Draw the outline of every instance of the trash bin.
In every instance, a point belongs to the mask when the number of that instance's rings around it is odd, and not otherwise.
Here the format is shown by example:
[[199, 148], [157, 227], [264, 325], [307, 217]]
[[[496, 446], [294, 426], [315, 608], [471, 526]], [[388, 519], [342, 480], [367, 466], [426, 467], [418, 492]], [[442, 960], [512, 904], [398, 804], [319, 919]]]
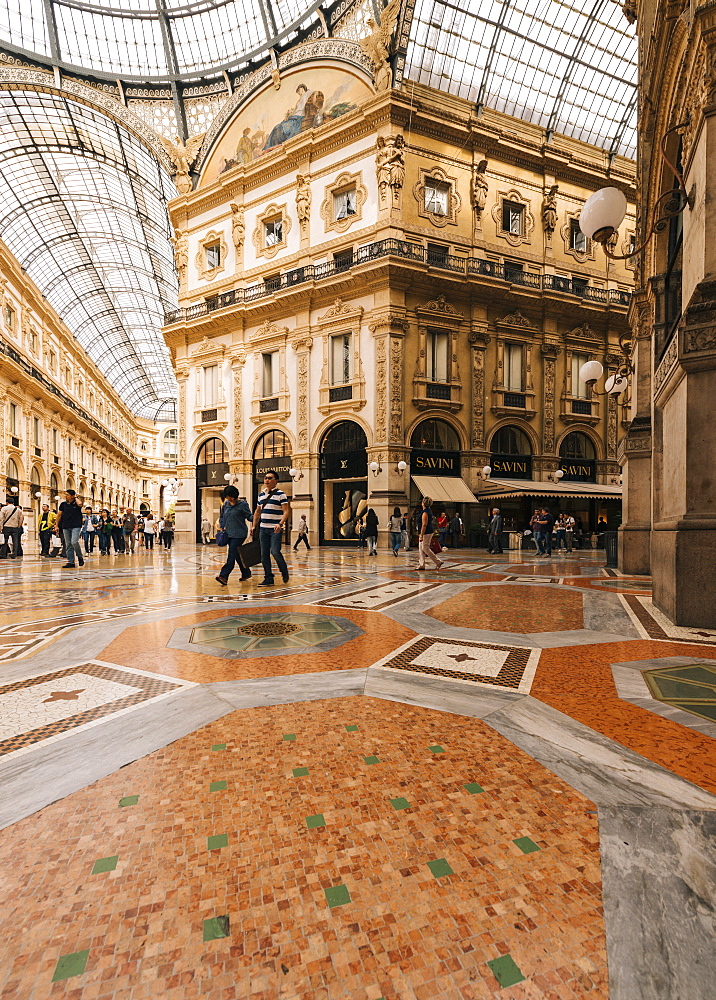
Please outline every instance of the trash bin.
[[618, 564], [618, 531], [605, 531], [602, 536], [606, 553], [606, 566], [612, 568], [617, 568]]

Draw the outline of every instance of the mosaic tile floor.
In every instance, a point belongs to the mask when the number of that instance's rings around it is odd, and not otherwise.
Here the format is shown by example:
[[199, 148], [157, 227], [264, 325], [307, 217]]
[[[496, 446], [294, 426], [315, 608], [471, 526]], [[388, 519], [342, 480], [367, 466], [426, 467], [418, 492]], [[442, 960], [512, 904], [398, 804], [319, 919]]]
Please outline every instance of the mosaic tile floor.
[[[576, 1000], [675, 1000], [675, 995], [619, 987], [619, 976], [645, 959], [634, 927], [619, 930], [619, 909], [601, 889], [600, 853], [627, 843], [628, 835], [599, 841], [603, 805], [618, 811], [632, 779], [636, 803], [682, 817], [688, 807], [716, 810], [716, 762], [712, 724], [716, 639], [708, 630], [675, 630], [653, 613], [647, 578], [623, 578], [603, 566], [604, 553], [590, 552], [540, 561], [526, 553], [450, 552], [444, 573], [414, 573], [415, 554], [379, 552], [377, 560], [347, 549], [288, 553], [291, 581], [267, 591], [233, 578], [225, 590], [214, 581], [223, 556], [214, 548], [177, 546], [169, 553], [88, 561], [84, 570], [64, 573], [33, 556], [0, 568], [0, 801], [3, 909], [0, 974], [1, 1000], [134, 1000], [140, 998], [235, 1000]], [[604, 906], [615, 937], [633, 949], [610, 956], [609, 992]], [[680, 901], [662, 911], [698, 921], [699, 905]], [[701, 1000], [696, 973], [689, 980], [689, 1000]], [[678, 939], [699, 941], [696, 924]], [[664, 866], [680, 872], [678, 856]]]

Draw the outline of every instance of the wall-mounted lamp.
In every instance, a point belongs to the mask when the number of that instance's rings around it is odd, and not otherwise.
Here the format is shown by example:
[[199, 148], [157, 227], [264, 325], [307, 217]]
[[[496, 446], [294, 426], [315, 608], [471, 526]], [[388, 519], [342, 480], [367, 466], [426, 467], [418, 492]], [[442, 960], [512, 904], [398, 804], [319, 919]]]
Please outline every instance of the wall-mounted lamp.
[[483, 479], [489, 479], [491, 475], [492, 469], [489, 465], [485, 465], [478, 473], [478, 478]]
[[10, 488], [10, 492], [13, 494], [18, 494], [19, 492], [19, 488], [15, 486], [14, 486]]
[[563, 470], [557, 468], [557, 470], [547, 475], [547, 479], [553, 482], [559, 482], [563, 478], [564, 474]]
[[61, 500], [61, 496], [60, 495], [56, 495], [54, 498], [55, 501], [59, 501]]
[[34, 493], [34, 497], [37, 499], [41, 499], [42, 495], [43, 494], [39, 491], [38, 491]]
[[375, 478], [382, 472], [382, 468], [378, 461], [372, 461], [369, 466], [370, 470], [373, 474]]
[[224, 479], [227, 483], [232, 484], [237, 482], [239, 478], [237, 475], [231, 473], [227, 473], [224, 475]]
[[589, 361], [580, 367], [579, 375], [593, 393], [597, 395], [610, 395], [617, 396], [627, 388], [629, 376], [633, 373], [634, 369], [629, 354], [629, 348], [630, 340], [629, 335], [620, 334], [619, 341], [622, 357], [621, 362], [616, 371], [606, 379], [603, 392], [596, 390], [596, 383], [603, 375], [604, 369], [601, 363], [595, 360]]
[[678, 182], [678, 187], [669, 189], [657, 199], [652, 209], [651, 220], [645, 240], [627, 254], [615, 255], [608, 247], [608, 243], [616, 234], [626, 214], [627, 202], [625, 195], [616, 187], [608, 187], [598, 190], [585, 202], [579, 217], [579, 226], [585, 236], [601, 244], [606, 255], [612, 260], [624, 260], [638, 255], [654, 235], [663, 231], [668, 221], [682, 213], [687, 206], [693, 209], [694, 195], [686, 191], [682, 172], [666, 154], [666, 147], [669, 137], [674, 134], [683, 135], [690, 123], [690, 116], [684, 121], [667, 130], [661, 139], [660, 150], [665, 163]]
[[397, 472], [402, 475], [407, 468], [407, 463], [402, 460], [397, 463]]
[[303, 472], [299, 469], [291, 467], [289, 471], [289, 474], [294, 482], [298, 482], [299, 480], [303, 478]]

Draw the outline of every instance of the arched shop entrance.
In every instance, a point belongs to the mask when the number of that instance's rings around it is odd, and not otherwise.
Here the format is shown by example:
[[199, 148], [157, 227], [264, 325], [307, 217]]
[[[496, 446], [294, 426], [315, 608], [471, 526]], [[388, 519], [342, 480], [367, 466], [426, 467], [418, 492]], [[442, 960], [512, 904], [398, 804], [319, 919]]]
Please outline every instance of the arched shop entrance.
[[223, 442], [217, 438], [211, 438], [202, 445], [197, 455], [196, 474], [197, 501], [196, 506], [196, 542], [201, 543], [201, 521], [205, 516], [212, 524], [212, 537], [215, 533], [215, 524], [218, 520], [221, 505], [220, 492], [226, 484], [225, 476], [229, 471], [228, 452]]
[[559, 449], [560, 459], [560, 468], [564, 474], [562, 482], [596, 482], [596, 454], [593, 442], [585, 433], [575, 431], [566, 435]]
[[532, 479], [532, 449], [527, 434], [518, 427], [513, 425], [507, 425], [497, 430], [493, 435], [490, 448], [491, 452], [490, 463], [493, 478], [516, 479]]
[[292, 466], [290, 441], [284, 432], [277, 430], [271, 430], [262, 435], [256, 443], [253, 453], [253, 476], [252, 497], [248, 498], [253, 510], [259, 493], [263, 488], [263, 479], [267, 470], [272, 469], [277, 473], [281, 489], [291, 499], [293, 482], [290, 475], [290, 470]]
[[436, 514], [444, 513], [450, 518], [457, 513], [462, 519], [464, 532], [468, 533], [472, 507], [477, 500], [461, 477], [461, 464], [460, 441], [457, 431], [446, 421], [439, 419], [426, 419], [416, 426], [410, 437], [410, 463], [411, 485], [410, 489], [411, 529], [415, 534], [419, 521], [422, 496], [429, 495], [433, 501], [433, 509]]
[[342, 421], [328, 429], [321, 442], [320, 455], [320, 524], [319, 539], [320, 543], [343, 544], [357, 544], [356, 520], [368, 509], [368, 480], [367, 437], [361, 426], [353, 421]]

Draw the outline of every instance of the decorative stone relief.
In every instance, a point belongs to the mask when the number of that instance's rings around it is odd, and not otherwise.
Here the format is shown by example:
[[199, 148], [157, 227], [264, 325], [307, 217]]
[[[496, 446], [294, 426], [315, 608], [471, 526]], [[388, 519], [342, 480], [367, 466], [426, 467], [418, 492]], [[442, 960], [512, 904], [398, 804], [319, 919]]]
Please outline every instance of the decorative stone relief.
[[400, 197], [404, 183], [406, 170], [405, 166], [404, 139], [401, 133], [395, 136], [378, 136], [376, 144], [376, 174], [381, 205], [385, 206], [391, 204], [395, 207], [400, 207]]
[[550, 455], [555, 453], [555, 362], [557, 350], [550, 346], [542, 349], [543, 353], [543, 453]]
[[567, 212], [565, 223], [561, 226], [560, 231], [563, 241], [565, 254], [571, 256], [580, 263], [584, 263], [588, 260], [594, 260], [595, 254], [595, 243], [590, 239], [586, 239], [586, 250], [582, 251], [575, 249], [572, 245], [572, 221], [579, 218], [579, 212]]
[[296, 181], [296, 193], [295, 197], [297, 214], [302, 236], [307, 233], [310, 220], [311, 195], [310, 180], [309, 175], [298, 174]]
[[525, 328], [530, 328], [532, 325], [529, 319], [522, 315], [520, 311], [518, 310], [513, 313], [507, 315], [500, 320], [498, 324], [509, 326]]
[[232, 239], [236, 253], [237, 267], [240, 260], [245, 240], [245, 228], [244, 207], [232, 201], [230, 205], [232, 213]]
[[450, 304], [446, 300], [445, 295], [441, 294], [434, 300], [432, 300], [420, 308], [454, 318], [460, 320], [463, 318], [463, 314], [457, 310]]
[[382, 337], [376, 341], [376, 398], [375, 431], [377, 442], [386, 441], [387, 437], [387, 352], [386, 348], [388, 337]]
[[545, 195], [542, 208], [542, 219], [544, 231], [550, 241], [557, 224], [558, 213], [557, 212], [557, 199], [558, 185], [551, 185], [549, 190]]
[[307, 452], [309, 445], [308, 389], [309, 373], [309, 354], [314, 340], [309, 337], [302, 340], [294, 342], [294, 349], [297, 353], [297, 445], [300, 452]]
[[469, 341], [472, 347], [472, 413], [471, 446], [473, 450], [484, 448], [485, 382], [485, 349], [492, 338], [485, 332], [472, 330], [469, 335]]
[[366, 23], [370, 31], [370, 35], [357, 39], [364, 54], [370, 61], [373, 71], [375, 88], [378, 93], [390, 89], [392, 85], [392, 70], [389, 62], [393, 46], [393, 37], [400, 12], [401, 0], [389, 0], [389, 4], [380, 12], [380, 25], [374, 19], [369, 17]]
[[482, 159], [475, 168], [471, 180], [471, 204], [474, 212], [476, 229], [481, 228], [481, 223], [482, 215], [486, 206], [488, 191], [488, 183], [485, 175], [488, 163], [487, 159]]
[[189, 250], [188, 237], [186, 232], [175, 227], [174, 234], [171, 240], [174, 250], [175, 263], [179, 281], [180, 291], [185, 290], [189, 258]]
[[174, 167], [174, 181], [179, 193], [186, 194], [192, 191], [192, 182], [190, 176], [190, 170], [196, 158], [205, 136], [203, 132], [189, 137], [185, 144], [178, 135], [173, 141], [158, 133], [158, 138], [165, 149]]
[[243, 370], [246, 360], [246, 353], [240, 352], [232, 357], [231, 362], [233, 374], [233, 455], [243, 455], [242, 414], [242, 384]]
[[189, 371], [188, 367], [177, 367], [176, 374], [178, 385], [178, 460], [178, 465], [185, 465], [187, 460], [187, 442], [186, 438], [187, 418], [187, 383], [189, 375]]
[[402, 381], [403, 357], [403, 338], [390, 338], [390, 375], [391, 379], [390, 402], [390, 442], [403, 444], [403, 401]]
[[610, 395], [608, 399], [607, 420], [607, 458], [615, 461], [617, 457], [618, 441], [618, 431], [617, 427], [618, 419], [618, 398], [614, 395]]

